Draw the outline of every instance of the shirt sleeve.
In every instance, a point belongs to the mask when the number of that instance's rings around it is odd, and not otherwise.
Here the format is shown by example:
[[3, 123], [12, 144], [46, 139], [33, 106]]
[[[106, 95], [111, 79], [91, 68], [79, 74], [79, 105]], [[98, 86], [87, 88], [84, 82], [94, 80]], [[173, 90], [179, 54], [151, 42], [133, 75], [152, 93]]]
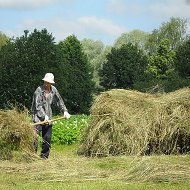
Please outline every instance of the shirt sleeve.
[[33, 114], [35, 114], [40, 118], [44, 118], [46, 114], [44, 109], [43, 107], [43, 103], [44, 105], [42, 94], [40, 88], [37, 88], [37, 89], [34, 94], [33, 99]]
[[57, 104], [57, 105], [60, 109], [60, 112], [63, 113], [66, 111], [68, 111], [61, 96], [56, 88], [54, 89], [55, 91], [55, 100]]

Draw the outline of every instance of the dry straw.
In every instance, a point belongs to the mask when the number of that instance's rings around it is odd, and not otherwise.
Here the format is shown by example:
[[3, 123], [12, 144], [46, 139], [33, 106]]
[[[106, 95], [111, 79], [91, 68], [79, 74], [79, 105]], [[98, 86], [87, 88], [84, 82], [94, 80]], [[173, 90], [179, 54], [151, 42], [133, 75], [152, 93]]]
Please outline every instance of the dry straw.
[[135, 91], [120, 89], [116, 89], [105, 92], [101, 94], [96, 98], [91, 110], [92, 116], [92, 121], [86, 130], [83, 137], [79, 148], [78, 153], [88, 156], [128, 155], [162, 154], [180, 153], [189, 151], [190, 143], [190, 117], [190, 88], [184, 88], [168, 94], [156, 95]]
[[33, 148], [33, 141], [35, 137], [36, 139], [36, 133], [34, 129], [30, 124], [27, 110], [20, 112], [15, 109], [11, 109], [13, 110], [0, 110], [0, 159], [12, 159], [16, 151], [20, 157], [21, 155], [25, 156], [27, 159], [31, 159], [29, 158], [34, 155]]

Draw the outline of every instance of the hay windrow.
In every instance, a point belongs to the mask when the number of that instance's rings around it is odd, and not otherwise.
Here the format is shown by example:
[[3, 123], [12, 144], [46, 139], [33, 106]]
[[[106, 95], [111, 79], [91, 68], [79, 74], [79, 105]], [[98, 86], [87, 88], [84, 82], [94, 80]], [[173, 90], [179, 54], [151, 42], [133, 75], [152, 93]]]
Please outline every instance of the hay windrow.
[[80, 146], [78, 152], [87, 156], [127, 155], [131, 155], [162, 154], [181, 153], [189, 151], [190, 143], [190, 118], [190, 88], [185, 88], [174, 92], [157, 96], [151, 94], [128, 90], [118, 89], [111, 90], [103, 93], [97, 97], [91, 109], [92, 121], [85, 132]]
[[31, 126], [29, 122], [29, 119], [27, 110], [23, 111], [24, 112], [19, 112], [15, 109], [11, 109], [13, 110], [0, 110], [0, 159], [14, 159], [14, 155], [25, 158], [30, 160], [33, 155], [34, 155], [33, 146], [33, 141], [35, 137], [36, 139], [36, 134], [35, 130]]

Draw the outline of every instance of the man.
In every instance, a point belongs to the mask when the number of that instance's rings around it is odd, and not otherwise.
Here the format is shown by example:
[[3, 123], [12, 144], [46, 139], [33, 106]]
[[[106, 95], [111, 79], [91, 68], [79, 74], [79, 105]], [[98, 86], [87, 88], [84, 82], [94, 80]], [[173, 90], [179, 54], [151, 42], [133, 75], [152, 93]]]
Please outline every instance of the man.
[[[37, 132], [39, 136], [41, 130], [42, 132], [42, 137], [43, 141], [42, 144], [41, 157], [44, 158], [48, 158], [49, 156], [51, 146], [52, 130], [52, 123], [47, 121], [52, 119], [52, 110], [51, 106], [52, 104], [56, 104], [60, 109], [61, 113], [63, 113], [66, 119], [70, 118], [70, 114], [69, 114], [65, 105], [58, 91], [55, 86], [51, 85], [55, 83], [54, 80], [54, 75], [51, 73], [46, 73], [44, 79], [43, 77], [44, 84], [43, 85], [38, 87], [34, 93], [33, 98], [31, 110], [32, 112], [32, 118], [34, 123], [40, 122], [42, 121], [46, 121], [48, 122], [47, 123], [43, 125], [39, 125], [35, 126]], [[37, 152], [38, 144], [38, 139], [36, 139], [34, 143], [35, 149]]]

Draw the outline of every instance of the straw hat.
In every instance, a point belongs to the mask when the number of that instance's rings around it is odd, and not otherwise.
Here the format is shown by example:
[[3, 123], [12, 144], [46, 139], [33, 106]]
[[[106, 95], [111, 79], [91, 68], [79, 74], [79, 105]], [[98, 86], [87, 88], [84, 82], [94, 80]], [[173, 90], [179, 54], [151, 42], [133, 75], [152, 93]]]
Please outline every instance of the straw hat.
[[51, 73], [46, 73], [43, 79], [41, 79], [52, 84], [55, 83], [54, 80], [54, 75]]

